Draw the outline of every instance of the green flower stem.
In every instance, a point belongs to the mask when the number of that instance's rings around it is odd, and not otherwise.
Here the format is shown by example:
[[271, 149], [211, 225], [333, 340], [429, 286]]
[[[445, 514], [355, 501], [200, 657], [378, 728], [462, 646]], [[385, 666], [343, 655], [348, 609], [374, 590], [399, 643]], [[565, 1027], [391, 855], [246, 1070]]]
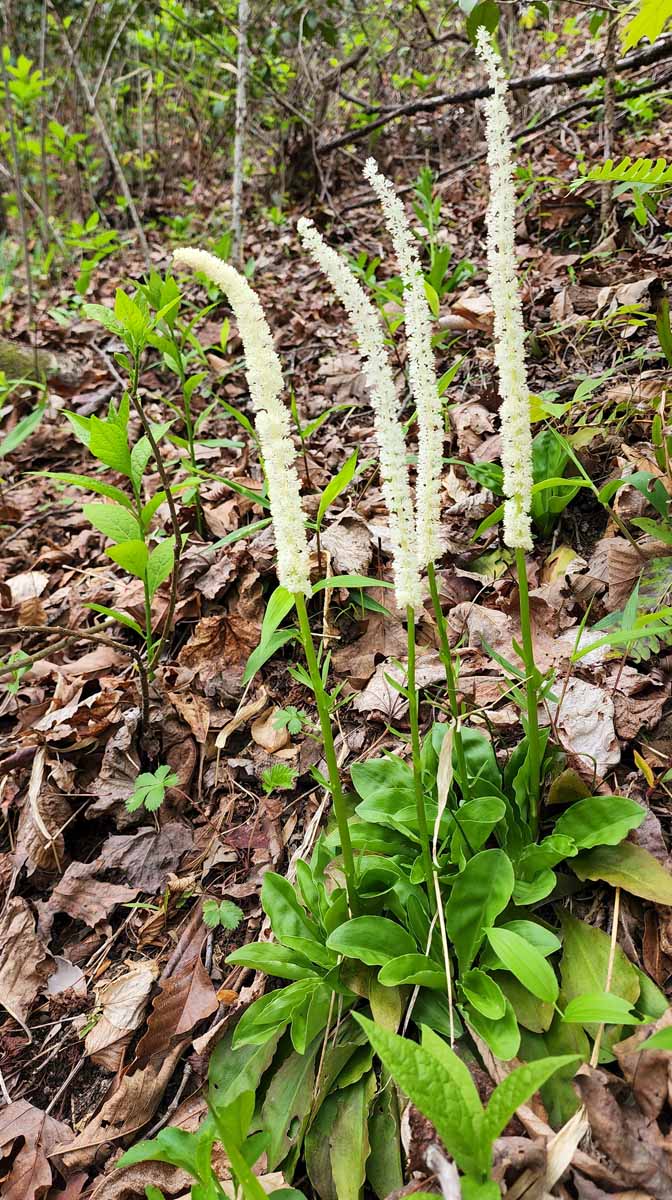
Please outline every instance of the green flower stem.
[[526, 678], [527, 713], [530, 777], [530, 812], [532, 835], [536, 838], [539, 825], [539, 810], [541, 758], [538, 719], [537, 670], [535, 664], [530, 614], [529, 595], [524, 551], [518, 546], [515, 551], [519, 588], [519, 603], [523, 656]]
[[407, 674], [407, 689], [409, 705], [409, 719], [410, 725], [416, 807], [425, 877], [431, 912], [435, 911], [436, 903], [434, 891], [434, 881], [430, 841], [425, 804], [422, 774], [421, 749], [419, 727], [419, 706], [415, 675], [416, 657], [415, 634], [415, 616], [412, 606], [407, 606], [408, 651]]
[[355, 880], [355, 866], [346, 808], [340, 781], [340, 776], [331, 726], [328, 701], [324, 688], [316, 655], [306, 607], [305, 598], [302, 593], [296, 593], [294, 597], [299, 623], [301, 640], [317, 705], [331, 790], [333, 806], [337, 824], [343, 859], [348, 905], [352, 916], [357, 915], [358, 909]]
[[451, 651], [448, 638], [445, 618], [441, 606], [434, 565], [431, 561], [427, 569], [430, 592], [439, 634], [440, 646], [440, 656], [445, 670], [448, 695], [454, 726], [454, 746], [460, 774], [460, 784], [464, 800], [469, 800], [471, 795], [460, 724], [460, 712], [457, 694], [457, 687]]

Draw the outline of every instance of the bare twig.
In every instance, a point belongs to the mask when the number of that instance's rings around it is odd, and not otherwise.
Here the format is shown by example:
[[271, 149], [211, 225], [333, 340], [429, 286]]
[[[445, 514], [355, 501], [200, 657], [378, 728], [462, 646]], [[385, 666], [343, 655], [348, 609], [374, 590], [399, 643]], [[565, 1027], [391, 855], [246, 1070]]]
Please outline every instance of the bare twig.
[[57, 21], [61, 43], [69, 61], [90, 114], [93, 119], [106, 152], [109, 158], [128, 208], [148, 270], [151, 265], [148, 244], [126, 177], [92, 93], [82, 71], [60, 15], [52, 0], [46, 0]]
[[[328, 142], [317, 145], [318, 154], [326, 154], [343, 146], [368, 138], [371, 133], [391, 121], [420, 112], [432, 112], [439, 108], [485, 98], [492, 93], [487, 85], [480, 85], [460, 92], [420, 98], [400, 106], [367, 125], [351, 130]], [[602, 63], [592, 63], [585, 66], [554, 74], [538, 73], [509, 80], [510, 90], [523, 90], [530, 92], [549, 87], [570, 86], [579, 86], [590, 82], [605, 72]], [[658, 39], [656, 43], [640, 51], [626, 56], [615, 63], [615, 73], [619, 74], [643, 66], [648, 66], [672, 56], [672, 34]]]
[[[94, 642], [107, 645], [131, 657], [137, 666], [140, 679], [142, 706], [141, 722], [143, 731], [149, 728], [149, 697], [147, 667], [140, 652], [119, 640], [108, 636], [96, 630], [75, 630], [59, 625], [17, 625], [3, 627], [0, 631], [0, 637], [9, 634], [25, 637], [35, 633], [56, 633], [64, 635], [58, 642], [53, 643], [44, 650], [36, 653], [28, 658], [19, 660], [12, 664], [0, 667], [0, 680], [27, 668], [63, 648], [68, 642], [77, 640]], [[99, 628], [106, 628], [115, 622], [111, 621], [105, 623]]]

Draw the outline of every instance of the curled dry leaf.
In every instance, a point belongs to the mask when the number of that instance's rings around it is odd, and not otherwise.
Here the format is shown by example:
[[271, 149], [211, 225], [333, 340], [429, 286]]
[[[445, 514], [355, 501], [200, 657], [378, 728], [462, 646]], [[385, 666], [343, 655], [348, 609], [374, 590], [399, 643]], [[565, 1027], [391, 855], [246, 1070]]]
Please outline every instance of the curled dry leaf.
[[53, 1182], [52, 1168], [48, 1158], [57, 1144], [65, 1144], [74, 1137], [69, 1127], [24, 1100], [20, 1100], [0, 1110], [0, 1158], [7, 1159], [14, 1153], [9, 1172], [3, 1179], [2, 1198], [8, 1200], [41, 1200]]
[[230, 736], [240, 728], [246, 725], [251, 719], [259, 714], [267, 706], [267, 691], [262, 687], [256, 697], [245, 704], [239, 706], [233, 718], [220, 730], [215, 743], [218, 750], [223, 750]]
[[122, 1063], [124, 1051], [130, 1040], [131, 1033], [141, 1025], [151, 988], [158, 975], [158, 967], [154, 962], [133, 963], [129, 970], [117, 978], [103, 983], [96, 990], [96, 1006], [102, 1010], [99, 1019], [86, 1036], [85, 1043], [86, 1054], [98, 1065], [114, 1074]]
[[158, 831], [150, 827], [143, 827], [136, 832], [129, 834], [111, 835], [104, 844], [96, 862], [98, 869], [119, 871], [125, 884], [149, 893], [155, 893], [165, 887], [169, 874], [177, 870], [183, 857], [193, 846], [193, 837], [191, 831], [179, 822], [169, 822]]
[[26, 1031], [28, 1039], [33, 1040], [25, 1024], [29, 1013], [39, 991], [45, 984], [53, 969], [53, 964], [43, 943], [37, 935], [35, 927], [35, 919], [26, 901], [20, 897], [14, 897], [6, 904], [0, 923], [0, 1003]]
[[644, 1187], [655, 1200], [668, 1200], [672, 1192], [672, 1174], [664, 1137], [657, 1124], [644, 1115], [629, 1097], [627, 1085], [605, 1071], [583, 1067], [574, 1080], [586, 1109], [594, 1143], [617, 1167], [620, 1180], [624, 1183]]
[[275, 753], [290, 745], [291, 737], [286, 727], [277, 728], [275, 723], [280, 710], [276, 707], [272, 707], [258, 717], [251, 725], [251, 732], [254, 742], [270, 754]]
[[638, 1029], [629, 1037], [614, 1046], [614, 1052], [625, 1078], [631, 1086], [636, 1100], [643, 1113], [652, 1120], [657, 1120], [666, 1104], [672, 1101], [672, 1052], [661, 1049], [655, 1049], [639, 1052], [639, 1045], [656, 1031], [672, 1026], [672, 1009], [668, 1009], [655, 1023]]
[[104, 922], [117, 905], [135, 899], [138, 889], [105, 882], [96, 878], [97, 862], [87, 863], [74, 862], [70, 864], [65, 873], [54, 889], [48, 901], [42, 906], [40, 926], [50, 930], [56, 913], [63, 912], [92, 928]]
[[186, 1197], [190, 1195], [193, 1178], [187, 1172], [166, 1163], [152, 1162], [145, 1162], [120, 1170], [114, 1168], [100, 1180], [91, 1195], [91, 1200], [135, 1200], [146, 1195], [148, 1187], [154, 1187], [169, 1200], [178, 1197]]
[[64, 839], [61, 831], [71, 815], [71, 806], [63, 795], [45, 785], [44, 779], [46, 750], [40, 747], [36, 752], [32, 767], [26, 802], [22, 811], [17, 836], [16, 863], [25, 865], [29, 876], [38, 868], [48, 872], [63, 871]]

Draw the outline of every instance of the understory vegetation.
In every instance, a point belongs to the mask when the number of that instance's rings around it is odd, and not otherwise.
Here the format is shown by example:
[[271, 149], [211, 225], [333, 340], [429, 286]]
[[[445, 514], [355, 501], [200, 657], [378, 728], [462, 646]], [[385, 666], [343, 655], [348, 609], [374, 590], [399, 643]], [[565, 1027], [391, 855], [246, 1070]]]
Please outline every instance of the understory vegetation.
[[0, 1177], [10, 1200], [224, 1200], [350, 1200], [440, 1194], [447, 1199], [669, 1197], [672, 912], [672, 473], [670, 275], [671, 0], [604, 3], [308, 4], [44, 3], [4, 14], [0, 143], [0, 813]]

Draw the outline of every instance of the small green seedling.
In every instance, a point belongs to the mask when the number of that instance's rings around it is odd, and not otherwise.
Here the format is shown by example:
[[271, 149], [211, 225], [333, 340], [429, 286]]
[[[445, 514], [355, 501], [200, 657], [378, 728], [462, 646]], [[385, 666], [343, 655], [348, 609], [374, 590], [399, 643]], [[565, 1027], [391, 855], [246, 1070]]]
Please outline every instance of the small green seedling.
[[241, 908], [233, 902], [225, 899], [220, 902], [210, 898], [203, 900], [203, 922], [210, 930], [219, 927], [231, 931], [235, 930], [243, 920], [244, 914]]
[[166, 765], [162, 765], [153, 772], [140, 773], [136, 779], [132, 796], [126, 802], [126, 807], [129, 812], [133, 812], [143, 807], [150, 812], [154, 812], [160, 808], [165, 798], [166, 789], [176, 786], [179, 782], [179, 777]]
[[285, 727], [290, 735], [296, 735], [300, 733], [309, 719], [307, 713], [303, 710], [299, 710], [295, 706], [291, 705], [277, 713], [272, 726], [277, 730], [283, 730]]
[[265, 794], [268, 795], [275, 791], [292, 790], [297, 773], [295, 769], [284, 763], [278, 763], [265, 770], [262, 775], [262, 784]]

